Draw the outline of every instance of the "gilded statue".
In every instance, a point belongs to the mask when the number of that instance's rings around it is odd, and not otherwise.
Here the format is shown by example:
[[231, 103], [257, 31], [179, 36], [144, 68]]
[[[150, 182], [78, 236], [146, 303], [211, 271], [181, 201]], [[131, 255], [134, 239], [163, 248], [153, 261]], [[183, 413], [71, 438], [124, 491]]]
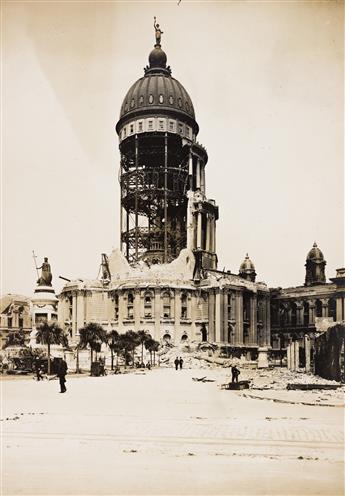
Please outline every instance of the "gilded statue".
[[162, 32], [158, 23], [156, 23], [156, 17], [154, 17], [154, 26], [155, 30], [156, 44], [160, 46], [161, 40], [161, 35], [163, 34], [163, 30]]

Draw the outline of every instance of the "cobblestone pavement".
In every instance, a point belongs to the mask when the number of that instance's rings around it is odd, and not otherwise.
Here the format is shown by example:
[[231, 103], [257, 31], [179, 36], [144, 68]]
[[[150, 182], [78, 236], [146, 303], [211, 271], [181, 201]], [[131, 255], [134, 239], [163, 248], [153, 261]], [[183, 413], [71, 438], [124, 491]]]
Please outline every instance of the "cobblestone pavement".
[[[6, 399], [1, 417], [4, 459], [4, 494], [70, 494], [79, 477], [79, 494], [228, 494], [229, 485], [236, 481], [229, 494], [342, 494], [343, 484], [344, 409], [282, 404], [262, 401], [244, 397], [238, 392], [220, 390], [216, 383], [195, 383], [191, 377], [201, 375], [196, 371], [155, 370], [145, 375], [133, 374], [74, 380], [68, 380], [68, 392], [63, 395], [59, 394], [57, 381], [38, 383], [28, 380], [2, 383], [2, 396]], [[110, 472], [100, 479], [90, 479], [86, 467], [88, 458], [101, 467], [105, 464]], [[70, 480], [69, 469], [66, 477], [70, 485], [55, 478], [56, 465], [66, 464], [66, 457], [76, 478]], [[294, 478], [289, 483], [289, 491], [269, 475], [272, 471], [285, 478], [287, 468], [294, 470]], [[119, 467], [124, 475], [133, 471], [143, 480], [140, 486], [130, 478], [118, 475]], [[195, 482], [196, 473], [200, 478], [204, 468], [209, 473], [201, 488]], [[179, 472], [179, 481], [167, 478], [167, 466]], [[29, 475], [32, 481], [25, 493], [23, 483]], [[115, 470], [117, 474], [115, 488], [111, 473]], [[49, 492], [49, 483], [54, 480], [54, 492]], [[38, 477], [43, 462], [43, 480]], [[246, 473], [246, 484], [239, 474]], [[179, 464], [182, 458], [185, 463], [184, 468]], [[115, 466], [109, 466], [109, 460], [113, 460]], [[308, 485], [309, 478], [317, 482]], [[194, 458], [199, 459], [199, 465], [193, 462]], [[271, 481], [267, 490], [267, 476]], [[155, 473], [155, 484], [151, 481]], [[214, 373], [216, 381], [220, 378]]]

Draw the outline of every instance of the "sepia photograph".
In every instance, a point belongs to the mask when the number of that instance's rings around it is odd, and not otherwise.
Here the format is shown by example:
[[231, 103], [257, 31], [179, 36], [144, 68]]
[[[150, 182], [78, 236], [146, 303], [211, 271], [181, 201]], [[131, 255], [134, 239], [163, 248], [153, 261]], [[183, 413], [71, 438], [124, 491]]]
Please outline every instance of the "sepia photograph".
[[0, 495], [12, 496], [342, 496], [345, 492], [344, 446], [345, 410], [345, 257], [344, 168], [344, 0], [0, 0], [1, 89], [0, 414]]

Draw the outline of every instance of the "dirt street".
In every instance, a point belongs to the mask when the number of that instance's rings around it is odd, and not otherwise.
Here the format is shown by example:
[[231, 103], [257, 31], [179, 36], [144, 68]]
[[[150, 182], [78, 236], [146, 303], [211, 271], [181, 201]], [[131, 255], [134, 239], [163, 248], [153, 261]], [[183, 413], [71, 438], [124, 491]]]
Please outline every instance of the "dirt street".
[[[220, 390], [219, 385], [224, 379], [224, 370], [211, 371], [159, 369], [144, 374], [135, 373], [97, 378], [86, 377], [77, 379], [67, 376], [67, 394], [59, 394], [58, 381], [37, 382], [31, 379], [1, 382], [3, 405], [1, 416], [2, 442], [2, 495], [104, 495], [108, 494], [139, 495], [193, 495], [341, 495], [344, 491], [343, 444], [344, 440], [344, 410], [343, 406], [308, 406], [294, 403], [295, 393], [291, 392], [291, 403], [274, 402], [271, 398], [289, 394], [285, 391], [272, 391], [267, 398], [255, 399], [240, 392]], [[205, 376], [216, 381], [207, 383], [195, 382], [191, 378]]]

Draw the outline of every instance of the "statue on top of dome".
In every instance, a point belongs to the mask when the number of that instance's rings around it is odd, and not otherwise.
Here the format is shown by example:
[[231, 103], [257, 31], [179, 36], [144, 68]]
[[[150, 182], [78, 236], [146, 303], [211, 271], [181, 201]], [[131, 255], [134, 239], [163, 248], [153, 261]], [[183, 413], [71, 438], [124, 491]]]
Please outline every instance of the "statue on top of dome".
[[160, 46], [161, 40], [161, 35], [163, 34], [163, 30], [162, 32], [158, 23], [156, 23], [156, 17], [154, 17], [154, 23], [155, 33], [156, 41], [156, 45]]

